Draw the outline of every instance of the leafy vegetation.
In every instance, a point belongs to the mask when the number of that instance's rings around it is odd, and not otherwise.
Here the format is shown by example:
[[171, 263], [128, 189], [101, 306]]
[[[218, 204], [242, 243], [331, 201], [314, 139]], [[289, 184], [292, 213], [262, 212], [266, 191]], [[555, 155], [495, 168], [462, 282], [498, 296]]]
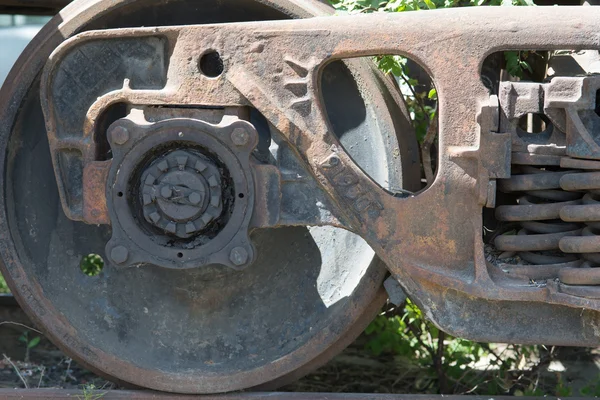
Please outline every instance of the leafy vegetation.
[[496, 5], [509, 6], [524, 5], [531, 6], [535, 5], [533, 0], [330, 0], [330, 3], [338, 10], [353, 13], [384, 12], [399, 12], [410, 11], [469, 6]]
[[82, 386], [82, 395], [76, 395], [78, 400], [98, 400], [103, 398], [107, 393], [106, 391], [102, 392], [98, 392], [104, 388], [97, 388], [94, 384], [90, 384], [86, 384]]
[[[437, 100], [437, 94], [433, 85], [425, 91], [419, 90], [419, 82], [410, 69], [406, 57], [394, 55], [382, 55], [375, 58], [380, 70], [396, 77], [407, 104], [419, 143], [424, 143], [430, 147], [434, 141], [433, 137], [437, 128], [434, 123], [437, 110], [435, 105]], [[355, 14], [377, 12], [402, 12], [443, 8], [477, 6], [532, 6], [536, 4], [531, 0], [329, 0], [339, 13], [346, 13]], [[513, 76], [522, 78], [526, 72], [533, 73], [530, 61], [536, 54], [535, 52], [519, 51], [509, 51], [504, 53], [507, 72]], [[429, 133], [431, 143], [427, 143]]]
[[24, 344], [26, 350], [24, 362], [29, 362], [30, 360], [30, 350], [36, 347], [40, 342], [41, 338], [40, 336], [36, 336], [32, 338], [29, 337], [29, 335], [30, 331], [24, 331], [18, 339], [19, 341], [20, 342]]
[[102, 270], [104, 266], [104, 260], [100, 255], [96, 254], [89, 254], [83, 258], [80, 264], [80, 268], [83, 273], [89, 276], [95, 276], [99, 274]]
[[10, 291], [6, 282], [3, 276], [1, 274], [0, 276], [0, 294], [5, 294], [10, 293]]
[[[383, 358], [391, 358], [406, 370], [417, 368], [419, 373], [408, 374], [408, 379], [413, 379], [408, 389], [412, 393], [470, 394], [489, 395], [556, 396], [561, 397], [581, 395], [586, 396], [598, 396], [600, 392], [600, 374], [576, 392], [571, 385], [560, 373], [548, 373], [548, 368], [552, 362], [559, 359], [561, 348], [554, 347], [494, 344], [480, 343], [453, 337], [441, 331], [425, 319], [418, 307], [409, 300], [401, 307], [391, 307], [375, 319], [368, 327], [365, 332], [366, 337], [365, 350], [373, 356]], [[582, 352], [589, 351], [581, 348]]]

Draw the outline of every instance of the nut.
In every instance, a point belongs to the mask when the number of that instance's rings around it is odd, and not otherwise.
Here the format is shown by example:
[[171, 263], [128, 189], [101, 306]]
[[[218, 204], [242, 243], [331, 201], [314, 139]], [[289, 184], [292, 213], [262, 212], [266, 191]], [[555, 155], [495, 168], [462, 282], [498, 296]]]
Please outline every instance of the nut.
[[129, 139], [130, 135], [129, 136], [129, 132], [125, 127], [121, 126], [116, 126], [118, 127], [113, 128], [111, 132], [111, 135], [112, 139], [116, 144], [121, 145], [125, 144]]
[[172, 195], [172, 190], [169, 186], [165, 185], [166, 186], [161, 187], [160, 192], [161, 196], [166, 199], [170, 198]]
[[202, 198], [203, 198], [201, 194], [196, 192], [192, 192], [189, 196], [188, 199], [190, 202], [190, 203], [195, 205], [199, 204], [202, 200]]
[[231, 250], [230, 255], [230, 260], [233, 264], [237, 266], [241, 266], [247, 263], [249, 256], [249, 255], [247, 251], [244, 247], [235, 247]]
[[238, 128], [234, 129], [231, 135], [231, 139], [234, 145], [239, 146], [243, 146], [247, 144], [250, 138], [248, 132], [245, 130], [241, 128]]
[[128, 250], [126, 247], [122, 246], [115, 246], [111, 251], [111, 255], [110, 253], [111, 258], [115, 263], [120, 264], [124, 263], [127, 259], [129, 254], [128, 255]]

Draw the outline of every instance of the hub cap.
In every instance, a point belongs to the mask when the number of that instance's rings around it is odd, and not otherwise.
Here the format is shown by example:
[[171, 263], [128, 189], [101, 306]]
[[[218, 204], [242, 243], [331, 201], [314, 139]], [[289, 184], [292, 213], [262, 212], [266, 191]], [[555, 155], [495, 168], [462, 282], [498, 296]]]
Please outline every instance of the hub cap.
[[215, 219], [221, 215], [222, 210], [221, 177], [217, 166], [206, 157], [192, 150], [175, 150], [157, 158], [144, 171], [141, 177], [141, 187], [144, 219], [152, 225], [168, 233], [184, 239], [200, 232]]

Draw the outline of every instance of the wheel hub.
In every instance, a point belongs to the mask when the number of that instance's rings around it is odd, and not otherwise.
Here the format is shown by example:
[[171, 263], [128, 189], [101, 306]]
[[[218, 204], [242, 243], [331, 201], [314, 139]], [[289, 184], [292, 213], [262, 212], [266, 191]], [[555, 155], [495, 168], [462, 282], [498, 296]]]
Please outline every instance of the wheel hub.
[[112, 224], [112, 238], [107, 244], [107, 253], [112, 261], [120, 267], [148, 264], [170, 268], [185, 269], [217, 264], [239, 269], [247, 267], [253, 261], [255, 252], [248, 237], [248, 228], [253, 206], [254, 187], [249, 165], [250, 155], [258, 140], [256, 131], [251, 124], [233, 117], [217, 126], [195, 119], [165, 119], [153, 124], [147, 122], [139, 112], [133, 111], [129, 116], [115, 122], [111, 127], [108, 135], [113, 151], [113, 159], [107, 183], [108, 206]]
[[157, 157], [144, 171], [140, 179], [143, 213], [145, 220], [156, 228], [180, 238], [185, 239], [201, 232], [222, 213], [221, 177], [218, 169], [214, 162], [193, 150], [174, 150], [162, 156]]

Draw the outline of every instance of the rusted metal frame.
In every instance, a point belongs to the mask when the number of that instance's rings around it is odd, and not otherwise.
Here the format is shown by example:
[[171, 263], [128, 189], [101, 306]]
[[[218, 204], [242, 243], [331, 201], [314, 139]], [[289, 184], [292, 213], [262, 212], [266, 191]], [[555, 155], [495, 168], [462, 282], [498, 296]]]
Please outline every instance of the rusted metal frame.
[[[410, 269], [417, 274], [427, 275], [436, 270], [462, 275], [469, 270], [471, 278], [489, 280], [483, 260], [476, 260], [477, 268], [472, 267], [481, 228], [481, 206], [487, 202], [489, 176], [496, 172], [487, 170], [478, 154], [480, 139], [491, 133], [479, 131], [477, 116], [490, 97], [479, 79], [480, 66], [487, 54], [504, 49], [524, 49], [597, 48], [597, 42], [593, 38], [593, 14], [577, 8], [547, 9], [497, 9], [461, 10], [403, 15], [377, 15], [354, 18], [338, 17], [333, 25], [330, 19], [186, 27], [182, 28], [129, 29], [85, 33], [63, 45], [51, 60], [59, 58], [62, 51], [83, 41], [113, 37], [138, 37], [160, 35], [176, 41], [171, 59], [168, 90], [161, 93], [124, 89], [101, 98], [91, 112], [123, 99], [140, 104], [231, 104], [232, 86], [220, 80], [207, 89], [205, 79], [188, 67], [207, 49], [217, 49], [225, 58], [227, 79], [248, 101], [237, 98], [232, 101], [254, 105], [283, 133], [311, 167], [318, 180], [336, 200], [350, 220], [350, 229], [359, 232], [388, 263], [394, 273], [407, 282], [411, 280], [404, 271]], [[437, 179], [429, 189], [415, 198], [400, 199], [391, 195], [374, 183], [357, 168], [330, 132], [318, 95], [319, 70], [329, 60], [378, 54], [402, 54], [422, 63], [434, 78], [440, 99], [440, 165]], [[303, 78], [313, 105], [308, 114], [291, 109], [289, 100], [296, 101], [285, 90], [285, 85], [296, 84]], [[496, 296], [485, 289], [485, 285], [468, 285], [464, 290], [488, 298]], [[281, 75], [285, 67], [296, 72], [295, 81], [283, 82], [269, 78]], [[482, 27], [492, 28], [497, 20], [499, 11], [510, 23], [482, 32]], [[562, 29], [550, 29], [537, 21], [551, 19], [561, 23]], [[431, 210], [430, 218], [422, 218], [422, 210]], [[454, 287], [464, 280], [451, 279]], [[410, 39], [419, 31], [419, 41]], [[280, 56], [287, 49], [293, 49], [288, 55]], [[88, 122], [98, 119], [88, 116]]]
[[[479, 68], [486, 56], [495, 51], [517, 49], [598, 48], [593, 33], [593, 19], [578, 9], [568, 9], [569, 16], [565, 22], [565, 10], [507, 11], [504, 17], [510, 24], [481, 33], [481, 28], [495, 25], [498, 9], [432, 13], [406, 18], [399, 16], [371, 16], [360, 19], [340, 18], [333, 24], [326, 20], [239, 25], [231, 28], [231, 44], [227, 44], [226, 28], [220, 33], [221, 45], [218, 50], [230, 58], [228, 78], [290, 141], [310, 166], [317, 179], [334, 198], [350, 221], [349, 229], [359, 232], [376, 250], [405, 285], [410, 287], [414, 278], [425, 281], [435, 280], [470, 294], [490, 299], [511, 297], [523, 300], [554, 301], [580, 307], [591, 305], [587, 300], [567, 298], [541, 288], [528, 288], [507, 285], [500, 290], [488, 275], [481, 242], [481, 207], [488, 202], [489, 178], [504, 177], [506, 166], [486, 159], [503, 144], [500, 161], [507, 160], [507, 135], [491, 149], [478, 147], [496, 136], [488, 131], [480, 132], [477, 116], [488, 103], [489, 94], [480, 81]], [[331, 59], [391, 53], [407, 55], [425, 65], [436, 81], [440, 100], [440, 165], [437, 179], [430, 189], [414, 198], [398, 199], [377, 186], [355, 166], [330, 132], [319, 101], [318, 88], [319, 69]], [[285, 92], [286, 85], [298, 84], [298, 78], [304, 78], [314, 106], [310, 111], [294, 109], [298, 101]], [[291, 81], [272, 79], [286, 69], [286, 64], [299, 75]], [[535, 19], [561, 23], [564, 30], [548, 32], [547, 24], [530, 23]], [[207, 37], [200, 27], [190, 27], [184, 36]], [[419, 37], [436, 38], [424, 42], [412, 42], [409, 37], [418, 31]], [[247, 44], [249, 50], [237, 51], [240, 42]], [[195, 42], [192, 54], [205, 44]], [[293, 53], [280, 55], [286, 49], [293, 49]], [[423, 218], [423, 210], [428, 210], [428, 218]], [[502, 165], [502, 172], [491, 168]], [[359, 206], [357, 199], [365, 202]]]
[[[599, 170], [596, 160], [600, 158], [600, 148], [595, 141], [594, 123], [597, 91], [600, 87], [600, 79], [596, 76], [579, 77], [554, 77], [550, 83], [516, 82], [502, 82], [499, 93], [502, 112], [502, 124], [512, 136], [513, 146], [512, 162], [520, 173], [501, 183], [501, 190], [509, 192], [521, 192], [522, 196], [517, 205], [499, 207], [495, 212], [499, 220], [519, 222], [523, 228], [519, 233], [517, 250], [522, 258], [537, 265], [533, 267], [520, 265], [512, 268], [514, 272], [521, 271], [526, 272], [532, 280], [541, 274], [551, 279], [560, 278], [562, 292], [576, 293], [583, 288], [565, 286], [566, 285], [589, 286], [598, 284], [599, 268], [584, 268], [598, 265], [598, 241], [595, 230], [598, 225], [598, 203], [592, 196], [600, 187], [599, 174], [595, 172], [576, 171], [579, 169]], [[545, 115], [551, 121], [543, 132], [537, 135], [521, 135], [518, 125], [519, 118], [529, 113]], [[506, 251], [512, 236], [498, 236], [495, 241], [496, 249]], [[560, 255], [550, 256], [528, 253], [543, 245], [545, 250], [561, 251]], [[598, 297], [600, 293], [593, 295], [593, 288], [584, 288], [581, 297]], [[545, 166], [562, 167], [559, 172], [547, 172]], [[545, 135], [546, 145], [539, 143], [540, 135]]]
[[344, 217], [331, 202], [330, 198], [314, 180], [306, 169], [302, 169], [303, 175], [286, 176], [279, 166], [256, 163], [252, 165], [255, 182], [255, 200], [254, 209], [250, 225], [251, 229], [280, 227], [281, 226], [331, 226], [345, 228], [349, 225], [344, 221]]
[[[46, 123], [53, 164], [56, 172], [67, 168], [61, 165], [60, 159], [61, 151], [76, 151], [80, 153], [84, 171], [83, 175], [88, 175], [92, 172], [84, 170], [97, 159], [96, 125], [100, 119], [103, 112], [112, 105], [121, 102], [127, 102], [132, 98], [128, 95], [132, 92], [128, 78], [124, 81], [122, 89], [108, 94], [97, 100], [88, 111], [84, 121], [84, 127], [78, 127], [78, 131], [74, 134], [70, 132], [60, 132], [57, 126], [60, 117], [56, 116], [56, 99], [52, 95], [52, 91], [56, 70], [57, 61], [63, 61], [55, 59], [58, 49], [50, 57], [45, 69], [43, 81], [47, 84], [42, 84], [40, 89], [43, 109], [46, 116]], [[106, 209], [105, 204], [83, 204], [80, 210], [70, 203], [68, 189], [64, 181], [69, 179], [57, 173], [57, 183], [64, 212], [72, 220], [85, 220], [84, 216], [90, 217], [93, 209], [97, 212]], [[99, 193], [102, 187], [99, 183], [90, 188], [86, 188], [84, 179], [82, 183], [83, 201], [91, 198], [84, 193]], [[166, 95], [159, 90], [148, 90], [139, 94], [141, 98], [148, 92], [150, 97], [155, 98]], [[90, 219], [89, 223], [104, 223], [108, 219], [106, 213]], [[67, 52], [71, 50], [70, 46], [71, 42], [67, 41], [58, 48]], [[99, 60], [88, 60], [93, 64]], [[161, 105], [169, 104], [164, 102], [157, 102]], [[142, 101], [135, 104], [146, 104]], [[168, 40], [168, 43], [173, 43], [173, 40]], [[172, 49], [165, 49], [166, 53]]]
[[[52, 55], [46, 68], [42, 94], [42, 102], [47, 118], [48, 135], [56, 171], [65, 170], [65, 166], [60, 166], [57, 154], [63, 149], [67, 150], [76, 149], [82, 153], [84, 166], [82, 183], [83, 203], [81, 215], [74, 213], [67, 200], [68, 196], [62, 176], [57, 172], [58, 183], [64, 210], [69, 218], [93, 224], [110, 224], [105, 196], [107, 172], [110, 168], [111, 161], [95, 161], [97, 144], [95, 137], [98, 133], [98, 123], [103, 112], [113, 105], [121, 103], [161, 106], [194, 102], [198, 96], [202, 98], [200, 105], [218, 107], [238, 107], [249, 105], [226, 79], [211, 79], [207, 81], [200, 76], [189, 77], [178, 72], [181, 66], [171, 66], [167, 86], [160, 90], [135, 90], [131, 88], [128, 80], [124, 80], [122, 89], [110, 92], [98, 98], [87, 112], [81, 137], [59, 137], [51, 91], [55, 72], [60, 66], [64, 55], [77, 50], [78, 41], [68, 41]], [[266, 165], [254, 164], [253, 169], [256, 178], [263, 183], [269, 183], [273, 193], [267, 193], [264, 187], [258, 186], [257, 211], [253, 218], [252, 228], [263, 228], [284, 225], [307, 226], [327, 225], [342, 227], [347, 225], [339, 221], [340, 217], [329, 203], [328, 197], [319, 190], [318, 185], [313, 185], [307, 197], [316, 204], [312, 211], [302, 215], [286, 212], [286, 205], [291, 203], [284, 187], [291, 188], [299, 180], [288, 178]], [[181, 50], [170, 48], [173, 53], [172, 60], [182, 60], [183, 54]], [[311, 181], [310, 174], [303, 170], [304, 181]], [[175, 37], [167, 34], [170, 43], [177, 43]], [[132, 36], [148, 36], [144, 31], [139, 35], [133, 31]], [[95, 32], [89, 34], [95, 38]], [[99, 37], [106, 37], [101, 32]]]
[[[486, 340], [495, 334], [469, 334], [469, 327], [443, 322], [444, 302], [472, 304], [474, 310], [487, 305], [473, 299], [526, 301], [530, 304], [553, 303], [579, 308], [598, 309], [598, 301], [561, 294], [556, 286], [538, 287], [492, 276], [483, 254], [481, 208], [489, 202], [490, 178], [501, 177], [503, 172], [495, 170], [508, 157], [504, 153], [511, 148], [486, 127], [482, 131], [479, 122], [490, 118], [481, 112], [489, 106], [489, 95], [479, 78], [480, 68], [486, 56], [496, 51], [522, 49], [598, 49], [595, 24], [600, 13], [592, 8], [481, 8], [388, 16], [384, 15], [330, 19], [172, 28], [138, 29], [86, 33], [72, 40], [69, 44], [110, 37], [161, 35], [177, 38], [169, 72], [180, 76], [168, 81], [177, 84], [177, 92], [168, 101], [202, 105], [214, 98], [221, 87], [212, 85], [208, 94], [206, 82], [192, 67], [205, 49], [215, 49], [224, 56], [226, 67], [225, 77], [247, 100], [243, 104], [251, 104], [264, 114], [288, 139], [349, 221], [348, 228], [363, 235], [429, 317], [451, 331]], [[423, 65], [434, 78], [440, 101], [440, 153], [437, 179], [431, 187], [416, 197], [399, 199], [376, 185], [356, 167], [329, 131], [319, 99], [318, 87], [319, 69], [330, 60], [377, 54], [405, 54]], [[298, 84], [298, 78], [304, 78], [311, 109], [291, 107], [298, 98], [286, 91], [286, 83]], [[504, 144], [503, 151], [492, 163], [488, 159], [496, 149], [485, 148], [484, 143]], [[284, 74], [296, 73], [293, 81], [283, 82]], [[157, 100], [146, 96], [150, 104], [163, 103], [165, 98]], [[576, 343], [593, 343], [595, 339], [587, 338]]]

